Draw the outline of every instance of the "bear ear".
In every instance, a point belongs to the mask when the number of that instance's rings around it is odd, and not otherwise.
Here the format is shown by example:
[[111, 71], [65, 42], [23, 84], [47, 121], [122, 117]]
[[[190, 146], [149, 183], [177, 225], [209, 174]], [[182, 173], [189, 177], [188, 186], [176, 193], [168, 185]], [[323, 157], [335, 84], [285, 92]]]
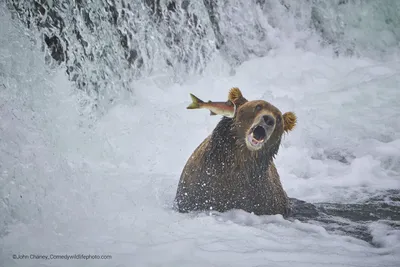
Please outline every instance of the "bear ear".
[[296, 126], [297, 120], [297, 119], [296, 115], [292, 112], [287, 112], [283, 114], [284, 130], [286, 132], [290, 132], [288, 131], [294, 130], [292, 129]]
[[244, 98], [239, 88], [235, 87], [234, 87], [230, 89], [228, 96], [228, 101], [230, 101], [234, 106], [234, 112], [233, 117], [236, 117], [237, 112], [239, 107], [245, 103], [249, 101], [248, 100]]
[[233, 102], [235, 102], [239, 99], [243, 97], [243, 96], [239, 88], [235, 87], [234, 87], [230, 89], [228, 95], [228, 99]]
[[239, 88], [235, 87], [234, 87], [230, 89], [228, 96], [228, 100], [235, 104], [237, 107], [244, 104], [244, 103], [248, 102], [248, 100], [244, 98]]

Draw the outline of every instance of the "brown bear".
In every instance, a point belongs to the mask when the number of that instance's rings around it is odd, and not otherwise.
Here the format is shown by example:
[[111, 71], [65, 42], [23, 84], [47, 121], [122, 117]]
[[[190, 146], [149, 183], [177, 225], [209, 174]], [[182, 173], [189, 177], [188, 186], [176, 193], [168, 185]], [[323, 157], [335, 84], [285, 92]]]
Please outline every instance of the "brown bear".
[[278, 152], [283, 134], [292, 130], [296, 124], [297, 119], [294, 113], [290, 112], [282, 114], [280, 110], [268, 102], [261, 100], [249, 101], [244, 98], [238, 88], [232, 88], [228, 98], [236, 105], [234, 118], [223, 117], [212, 132], [196, 149], [190, 157], [185, 165], [180, 178], [175, 199], [175, 206], [179, 212], [201, 211], [210, 210], [221, 212], [233, 209], [239, 209], [259, 215], [281, 214], [286, 217], [290, 211], [289, 200], [281, 184], [279, 175], [273, 161], [275, 156]]

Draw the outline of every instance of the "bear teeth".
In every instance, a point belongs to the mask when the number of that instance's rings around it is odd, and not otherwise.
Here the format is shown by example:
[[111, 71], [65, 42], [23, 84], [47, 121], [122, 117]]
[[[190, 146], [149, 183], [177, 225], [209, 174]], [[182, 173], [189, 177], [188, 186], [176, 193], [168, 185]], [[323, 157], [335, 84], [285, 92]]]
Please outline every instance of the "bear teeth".
[[254, 136], [254, 132], [252, 132], [251, 135], [252, 140], [253, 144], [257, 144], [256, 145], [264, 141], [264, 139], [260, 140], [256, 139]]
[[255, 145], [257, 145], [263, 141], [264, 140], [258, 140], [255, 138], [254, 137], [254, 133], [251, 133], [251, 142]]

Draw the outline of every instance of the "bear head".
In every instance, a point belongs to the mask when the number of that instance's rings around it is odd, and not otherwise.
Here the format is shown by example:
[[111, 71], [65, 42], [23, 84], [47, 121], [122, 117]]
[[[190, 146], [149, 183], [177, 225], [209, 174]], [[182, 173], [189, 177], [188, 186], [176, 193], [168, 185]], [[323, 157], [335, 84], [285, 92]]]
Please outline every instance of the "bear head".
[[283, 115], [279, 109], [266, 101], [262, 100], [247, 101], [241, 94], [240, 90], [237, 88], [232, 88], [229, 95], [229, 98], [236, 106], [235, 114], [233, 120], [236, 131], [237, 142], [243, 144], [251, 151], [257, 151], [263, 148], [273, 147], [280, 142], [282, 135], [292, 130], [295, 126], [297, 122], [297, 116], [292, 112], [286, 112]]

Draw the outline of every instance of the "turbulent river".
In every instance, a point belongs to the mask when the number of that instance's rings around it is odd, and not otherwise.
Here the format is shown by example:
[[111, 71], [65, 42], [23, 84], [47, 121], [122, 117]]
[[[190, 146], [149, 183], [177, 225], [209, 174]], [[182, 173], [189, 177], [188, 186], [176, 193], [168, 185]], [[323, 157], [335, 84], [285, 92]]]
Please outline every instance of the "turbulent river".
[[[162, 1], [157, 0], [41, 1], [8, 0], [0, 2], [0, 266], [339, 266], [400, 266], [400, 16], [400, 1], [323, 0], [303, 1], [276, 0]], [[281, 215], [258, 216], [239, 210], [220, 213], [179, 214], [172, 207], [181, 170], [192, 152], [221, 119], [203, 110], [187, 110], [190, 92], [205, 100], [226, 100], [228, 89], [238, 86], [247, 99], [266, 99], [284, 112], [293, 110], [298, 116], [297, 128], [284, 138], [275, 162], [284, 188], [297, 206], [297, 214], [285, 220]]]

